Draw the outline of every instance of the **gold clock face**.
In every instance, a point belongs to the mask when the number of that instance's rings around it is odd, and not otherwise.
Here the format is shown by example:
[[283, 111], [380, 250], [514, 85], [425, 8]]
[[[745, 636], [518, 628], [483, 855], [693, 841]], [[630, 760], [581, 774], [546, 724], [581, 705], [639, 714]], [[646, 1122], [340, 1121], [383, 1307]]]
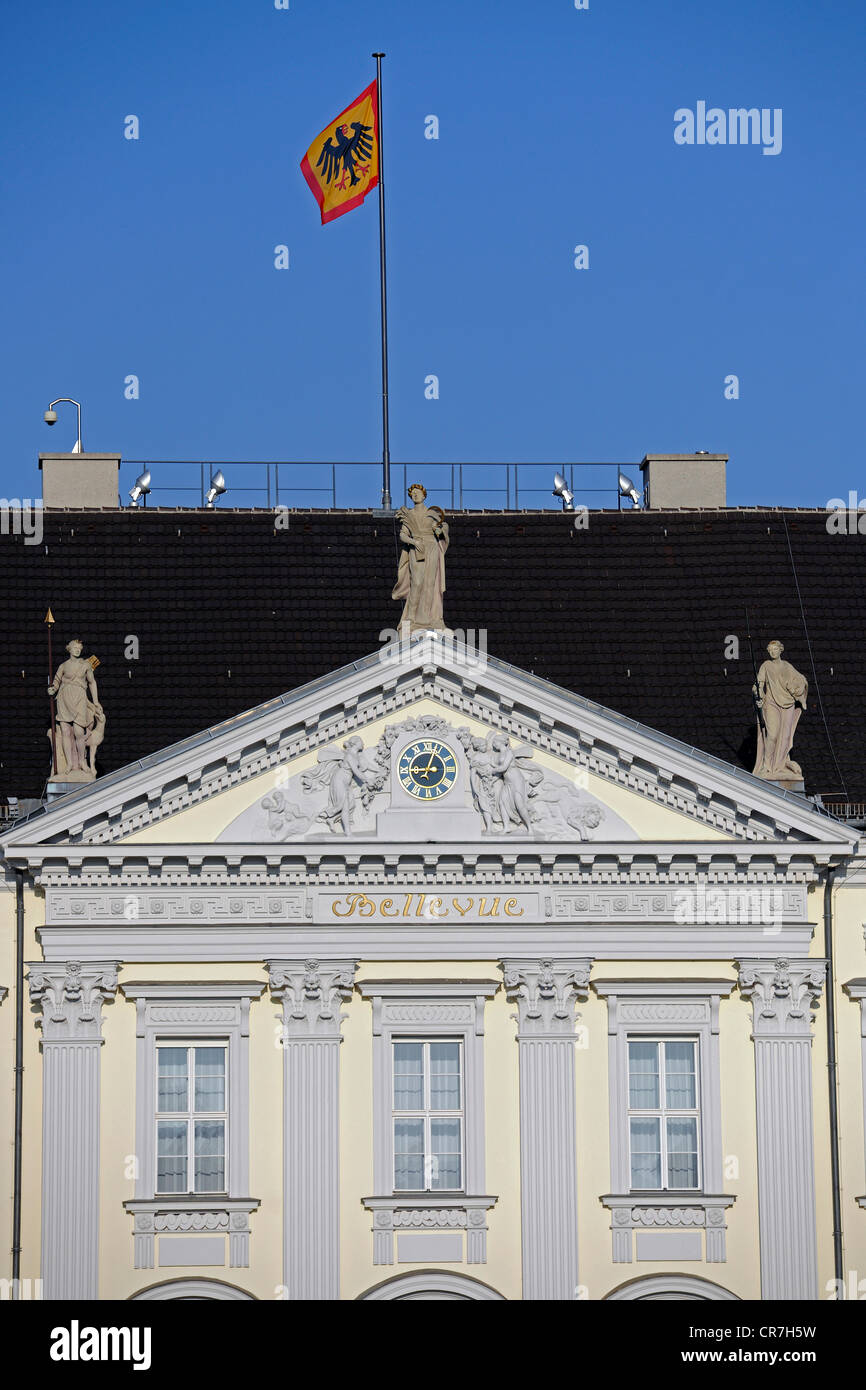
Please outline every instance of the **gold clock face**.
[[410, 795], [422, 801], [434, 801], [445, 795], [454, 786], [457, 776], [457, 763], [455, 753], [444, 743], [435, 739], [420, 739], [404, 748], [400, 756], [397, 771], [400, 784]]

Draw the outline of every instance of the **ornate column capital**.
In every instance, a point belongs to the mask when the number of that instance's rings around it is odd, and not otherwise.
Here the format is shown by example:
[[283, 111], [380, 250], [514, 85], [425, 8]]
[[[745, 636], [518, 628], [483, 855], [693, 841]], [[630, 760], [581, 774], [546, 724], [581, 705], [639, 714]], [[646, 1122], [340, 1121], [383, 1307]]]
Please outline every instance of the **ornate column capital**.
[[284, 1040], [340, 1039], [342, 1020], [346, 1017], [340, 1007], [351, 999], [357, 962], [348, 960], [269, 961], [269, 983], [272, 997], [283, 1004]]
[[119, 962], [80, 962], [71, 960], [64, 963], [32, 963], [28, 965], [31, 1002], [40, 1005], [42, 1010], [41, 1024], [44, 1041], [101, 1041], [102, 1006], [106, 999], [112, 999], [117, 989]]
[[778, 959], [774, 960], [743, 960], [738, 963], [738, 982], [741, 996], [751, 999], [753, 1007], [753, 1034], [756, 1038], [787, 1037], [811, 1037], [812, 1008], [817, 1005], [825, 982], [826, 959]]
[[576, 1019], [574, 1007], [576, 1000], [587, 998], [592, 959], [504, 959], [501, 963], [508, 1000], [517, 1004], [520, 1036], [548, 1036], [573, 1038]]

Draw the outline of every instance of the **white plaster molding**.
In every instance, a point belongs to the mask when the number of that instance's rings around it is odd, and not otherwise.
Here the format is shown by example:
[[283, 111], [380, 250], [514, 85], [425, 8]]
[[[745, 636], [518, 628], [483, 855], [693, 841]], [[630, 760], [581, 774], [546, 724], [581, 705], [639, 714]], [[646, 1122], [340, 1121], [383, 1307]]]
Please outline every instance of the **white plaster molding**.
[[679, 1300], [739, 1301], [738, 1296], [723, 1287], [696, 1276], [672, 1274], [668, 1275], [654, 1275], [636, 1279], [606, 1295], [606, 1301]]
[[467, 1264], [482, 1264], [487, 1262], [487, 1212], [499, 1200], [496, 1196], [455, 1193], [424, 1193], [415, 1195], [406, 1194], [362, 1198], [363, 1205], [373, 1213], [373, 1263], [377, 1266], [394, 1264], [394, 1232], [401, 1229], [466, 1231], [465, 1260]]
[[[496, 1201], [496, 1197], [466, 1197], [466, 1193], [483, 1193], [486, 1183], [483, 1032], [485, 1003], [500, 989], [497, 980], [370, 980], [360, 983], [360, 994], [372, 1003], [374, 1146], [373, 1157], [375, 1196], [363, 1202], [374, 1214], [373, 1241], [373, 1264], [392, 1264], [394, 1259], [393, 1232], [396, 1222], [387, 1213], [396, 1211], [454, 1209], [466, 1213], [466, 1258], [468, 1263], [486, 1263], [486, 1209]], [[394, 1038], [407, 1033], [430, 1038], [443, 1037], [458, 1038], [463, 1042], [464, 1094], [464, 1193], [395, 1194], [393, 1189], [392, 1076], [392, 1046]]]
[[626, 980], [601, 980], [592, 982], [596, 993], [607, 1001], [609, 1046], [608, 1065], [611, 1181], [615, 1194], [628, 1194], [631, 1186], [628, 1122], [628, 1040], [646, 1035], [685, 1036], [697, 1038], [700, 1108], [701, 1192], [670, 1195], [667, 1190], [602, 1198], [603, 1204], [612, 1208], [612, 1257], [615, 1264], [633, 1261], [632, 1228], [639, 1223], [629, 1218], [627, 1208], [704, 1210], [711, 1200], [714, 1214], [706, 1222], [706, 1260], [722, 1262], [726, 1259], [724, 1216], [720, 1221], [715, 1213], [720, 1206], [730, 1205], [735, 1198], [721, 1195], [710, 1198], [707, 1194], [718, 1193], [722, 1182], [721, 1065], [719, 1042], [719, 1003], [734, 990], [734, 979], [662, 980], [630, 978]]
[[501, 961], [508, 1000], [518, 1005], [519, 1038], [538, 1037], [564, 1038], [573, 1043], [575, 1039], [575, 1000], [587, 997], [592, 962], [588, 959], [509, 959]]
[[124, 916], [135, 921], [136, 892], [159, 889], [175, 893], [182, 910], [186, 889], [212, 890], [235, 889], [240, 895], [276, 889], [360, 890], [447, 884], [547, 885], [552, 889], [683, 890], [768, 887], [778, 889], [784, 901], [789, 890], [816, 882], [823, 867], [841, 864], [849, 855], [849, 847], [836, 841], [808, 843], [671, 840], [562, 842], [509, 839], [416, 844], [334, 837], [328, 841], [197, 844], [193, 842], [102, 845], [24, 844], [9, 849], [9, 863], [32, 870], [38, 886], [47, 889], [128, 889], [134, 899]]
[[272, 960], [268, 965], [272, 999], [282, 1004], [283, 1082], [283, 1249], [284, 1279], [288, 1300], [336, 1300], [340, 1295], [339, 1195], [339, 1052], [344, 1015], [340, 1007], [351, 998], [356, 964], [351, 959]]
[[780, 1300], [818, 1299], [818, 1277], [812, 1094], [811, 1009], [817, 1002], [824, 982], [827, 962], [822, 959], [778, 959], [771, 961], [740, 960], [740, 992], [752, 1001], [756, 1086], [759, 1225], [762, 1298]]
[[270, 989], [272, 998], [283, 1005], [283, 1043], [316, 1036], [341, 1042], [341, 1026], [346, 1014], [340, 1012], [341, 1005], [351, 1000], [357, 963], [349, 960], [340, 961], [311, 959], [306, 961], [268, 961]]
[[739, 769], [490, 657], [485, 672], [470, 671], [458, 656], [422, 638], [404, 665], [388, 666], [378, 653], [278, 699], [97, 781], [43, 815], [15, 825], [3, 839], [8, 847], [24, 843], [34, 832], [50, 839], [56, 832], [93, 843], [112, 842], [386, 716], [402, 712], [422, 698], [432, 698], [446, 710], [468, 716], [677, 811], [687, 817], [742, 839], [824, 838], [831, 823], [836, 839], [853, 844], [859, 835], [816, 811], [804, 798], [777, 789]]
[[741, 959], [739, 963], [739, 986], [741, 995], [753, 1001], [753, 1033], [755, 1038], [766, 1038], [779, 1036], [811, 1038], [812, 1007], [817, 1005], [824, 985], [827, 961], [820, 959], [792, 960], [778, 956], [774, 961]]
[[104, 1002], [113, 998], [117, 988], [117, 972], [120, 967], [117, 961], [86, 962], [70, 959], [62, 963], [28, 962], [28, 978], [31, 1002], [40, 1005], [43, 1043], [78, 1041], [102, 1041], [102, 1007]]
[[100, 1130], [100, 1063], [103, 1002], [112, 998], [117, 987], [117, 961], [83, 963], [73, 960], [49, 964], [33, 963], [28, 965], [31, 1000], [42, 1007], [42, 1162], [41, 1267], [45, 1299], [90, 1300], [98, 1297]]
[[[135, 1090], [137, 1170], [135, 1197], [123, 1204], [133, 1216], [135, 1268], [154, 1268], [154, 1236], [159, 1233], [162, 1216], [179, 1218], [216, 1215], [223, 1224], [206, 1230], [228, 1234], [230, 1265], [249, 1265], [249, 1214], [260, 1202], [249, 1196], [249, 1014], [252, 1001], [259, 998], [265, 989], [264, 981], [179, 981], [125, 981], [122, 992], [136, 1007], [136, 1086]], [[180, 1195], [156, 1194], [155, 1110], [157, 1041], [192, 1038], [223, 1039], [228, 1043], [227, 1068], [228, 1103], [226, 1144], [227, 1194]]]
[[486, 1301], [503, 1301], [503, 1296], [491, 1288], [470, 1277], [439, 1270], [432, 1269], [396, 1276], [358, 1296], [360, 1301], [389, 1301], [433, 1299], [437, 1300]]
[[47, 961], [55, 962], [73, 955], [85, 962], [124, 952], [135, 961], [193, 963], [324, 957], [372, 960], [495, 960], [503, 951], [510, 957], [559, 957], [579, 950], [582, 956], [608, 960], [710, 960], [748, 958], [774, 959], [782, 950], [793, 957], [807, 954], [814, 930], [810, 924], [785, 927], [776, 935], [761, 927], [686, 927], [594, 925], [512, 924], [493, 923], [467, 927], [380, 925], [367, 922], [330, 928], [308, 923], [298, 927], [248, 927], [88, 926], [39, 928], [36, 932]]
[[254, 1301], [254, 1295], [221, 1281], [203, 1278], [189, 1277], [176, 1280], [171, 1280], [155, 1285], [131, 1295], [130, 1301], [171, 1301], [186, 1300]]
[[523, 1297], [528, 1300], [573, 1300], [578, 1277], [576, 1097], [574, 1055], [577, 998], [587, 998], [591, 960], [565, 957], [556, 959], [506, 958], [501, 962], [508, 999], [517, 1004], [518, 1029], [522, 1261]]
[[123, 1203], [125, 1209], [133, 1216], [135, 1268], [153, 1268], [155, 1264], [155, 1238], [161, 1234], [186, 1233], [229, 1236], [229, 1267], [249, 1267], [250, 1214], [260, 1206], [259, 1200], [217, 1197], [163, 1196], [152, 1200], [132, 1199]]
[[[852, 1001], [859, 1001], [860, 1007], [861, 1059], [861, 1084], [863, 1104], [864, 1132], [864, 1154], [866, 1154], [866, 978], [855, 978], [844, 983], [843, 987]], [[866, 1209], [866, 1197], [857, 1197], [855, 1200], [860, 1207]]]
[[721, 1194], [656, 1192], [639, 1196], [633, 1193], [611, 1194], [600, 1197], [601, 1204], [611, 1211], [611, 1223], [614, 1263], [631, 1263], [633, 1258], [633, 1230], [656, 1228], [700, 1228], [705, 1230], [705, 1258], [707, 1262], [725, 1262], [726, 1209], [733, 1205], [735, 1196]]

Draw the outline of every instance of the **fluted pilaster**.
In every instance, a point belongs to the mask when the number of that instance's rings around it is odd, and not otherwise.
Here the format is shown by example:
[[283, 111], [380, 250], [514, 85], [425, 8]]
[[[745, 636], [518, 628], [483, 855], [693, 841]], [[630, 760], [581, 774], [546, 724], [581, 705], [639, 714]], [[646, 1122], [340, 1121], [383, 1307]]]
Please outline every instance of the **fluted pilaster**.
[[353, 961], [274, 962], [269, 965], [271, 993], [283, 1005], [284, 1091], [284, 1279], [290, 1300], [330, 1300], [339, 1298], [339, 1053], [342, 1019], [341, 1005], [351, 997], [356, 966]]
[[524, 1300], [573, 1300], [578, 1282], [577, 1205], [577, 1163], [574, 1054], [576, 1017], [574, 1006], [578, 997], [586, 998], [591, 964], [590, 960], [504, 960], [502, 964], [508, 998], [517, 1004], [520, 1098], [521, 1201], [523, 1292]]
[[42, 1254], [43, 1295], [47, 1299], [97, 1299], [98, 1293], [100, 1058], [103, 1002], [114, 995], [117, 985], [117, 963], [71, 962], [29, 966], [30, 999], [42, 1008], [43, 1094]]
[[752, 1000], [756, 1087], [760, 1254], [762, 1299], [805, 1300], [818, 1298], [811, 1055], [811, 1009], [819, 999], [825, 976], [825, 960], [782, 960], [740, 962], [739, 986], [742, 995]]

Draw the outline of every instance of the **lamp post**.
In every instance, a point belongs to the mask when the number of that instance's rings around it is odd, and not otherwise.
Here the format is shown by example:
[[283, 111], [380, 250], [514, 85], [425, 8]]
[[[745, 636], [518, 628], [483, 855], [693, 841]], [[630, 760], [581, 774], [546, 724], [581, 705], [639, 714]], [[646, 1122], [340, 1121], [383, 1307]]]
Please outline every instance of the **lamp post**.
[[71, 403], [77, 407], [78, 417], [78, 434], [77, 441], [72, 451], [74, 453], [81, 453], [83, 449], [82, 442], [81, 417], [81, 404], [69, 398], [57, 398], [57, 400], [51, 402], [44, 415], [44, 422], [52, 427], [57, 421], [57, 414], [53, 407], [60, 403]]

